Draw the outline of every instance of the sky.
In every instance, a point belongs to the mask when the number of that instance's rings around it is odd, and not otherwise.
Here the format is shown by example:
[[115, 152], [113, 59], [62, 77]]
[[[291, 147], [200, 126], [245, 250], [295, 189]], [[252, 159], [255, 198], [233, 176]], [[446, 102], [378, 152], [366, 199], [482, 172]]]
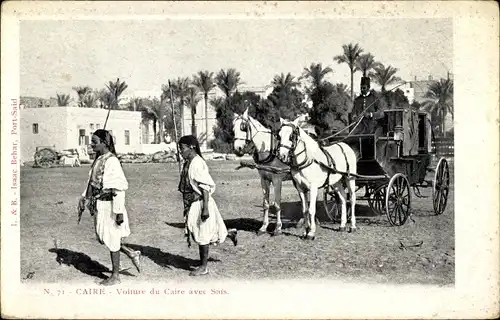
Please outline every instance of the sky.
[[[421, 79], [446, 77], [448, 71], [453, 72], [453, 32], [451, 19], [337, 19], [254, 19], [232, 20], [226, 19], [198, 20], [96, 20], [22, 21], [20, 27], [20, 92], [22, 96], [34, 96], [44, 98], [55, 97], [57, 93], [76, 95], [72, 87], [88, 85], [93, 88], [104, 88], [105, 84], [118, 77], [130, 86], [123, 94], [132, 96], [134, 92], [160, 90], [161, 85], [176, 77], [189, 77], [201, 70], [208, 70], [216, 73], [222, 68], [236, 68], [240, 73], [245, 86], [267, 86], [276, 74], [291, 72], [293, 76], [298, 76], [312, 63], [322, 63], [324, 67], [330, 66], [335, 72], [327, 79], [332, 82], [350, 84], [349, 67], [345, 64], [338, 64], [332, 58], [342, 53], [342, 44], [357, 43], [366, 51], [373, 54], [376, 60], [399, 69], [397, 75], [405, 80]], [[359, 87], [360, 72], [355, 74], [355, 90]]]

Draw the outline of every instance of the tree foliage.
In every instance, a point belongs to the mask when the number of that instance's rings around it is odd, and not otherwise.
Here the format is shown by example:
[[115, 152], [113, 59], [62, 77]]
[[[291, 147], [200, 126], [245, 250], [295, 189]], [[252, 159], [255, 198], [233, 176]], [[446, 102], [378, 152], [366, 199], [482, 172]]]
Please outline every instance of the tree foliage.
[[57, 94], [57, 102], [58, 106], [64, 107], [62, 106], [68, 106], [70, 98], [71, 97], [67, 94]]
[[221, 69], [215, 78], [215, 82], [219, 89], [223, 91], [227, 99], [230, 97], [232, 93], [236, 91], [241, 83], [241, 79], [240, 72], [233, 68], [227, 70]]
[[255, 114], [255, 109], [261, 102], [261, 97], [252, 92], [236, 92], [228, 98], [217, 98], [211, 101], [216, 111], [217, 125], [214, 129], [214, 134], [215, 138], [211, 145], [214, 150], [221, 152], [228, 152], [232, 151], [232, 145], [234, 137], [233, 126], [233, 118], [235, 113], [242, 114], [248, 106], [250, 112]]
[[348, 113], [352, 108], [352, 103], [349, 95], [346, 91], [346, 86], [343, 84], [332, 85], [330, 82], [326, 82], [312, 91], [311, 98], [314, 106], [309, 110], [310, 122], [316, 127], [316, 132], [319, 137], [324, 137], [342, 129], [348, 124]]
[[350, 70], [351, 86], [350, 85], [351, 92], [350, 96], [352, 101], [354, 98], [354, 93], [353, 82], [354, 74], [357, 70], [356, 63], [358, 59], [363, 52], [363, 50], [358, 44], [354, 44], [350, 43], [342, 46], [342, 54], [334, 57], [334, 61], [336, 61], [340, 64], [344, 63], [347, 64]]
[[390, 65], [386, 67], [380, 62], [376, 67], [373, 68], [374, 71], [370, 73], [370, 76], [375, 82], [381, 86], [382, 93], [386, 91], [387, 86], [398, 83], [403, 80], [394, 74], [398, 73], [398, 69]]

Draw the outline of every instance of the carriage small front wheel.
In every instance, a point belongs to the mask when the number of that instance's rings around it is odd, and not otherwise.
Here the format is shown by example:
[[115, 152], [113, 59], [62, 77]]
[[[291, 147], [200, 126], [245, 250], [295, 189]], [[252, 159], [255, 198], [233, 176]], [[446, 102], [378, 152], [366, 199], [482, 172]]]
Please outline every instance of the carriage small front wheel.
[[385, 207], [388, 219], [392, 226], [400, 226], [404, 224], [410, 215], [411, 203], [411, 197], [409, 181], [405, 175], [400, 173], [397, 173], [391, 178], [387, 187], [385, 201]]
[[323, 202], [325, 211], [327, 215], [331, 220], [334, 223], [341, 218], [341, 211], [340, 200], [337, 194], [337, 193], [332, 191], [327, 188], [324, 189], [324, 193]]
[[380, 215], [384, 213], [385, 209], [385, 201], [386, 189], [387, 185], [383, 185], [376, 188], [374, 190], [370, 195], [369, 200], [368, 198], [368, 203], [372, 211], [378, 215]]
[[438, 163], [435, 172], [433, 183], [433, 206], [435, 214], [438, 215], [442, 214], [446, 208], [449, 191], [450, 177], [448, 162], [445, 158], [441, 158]]

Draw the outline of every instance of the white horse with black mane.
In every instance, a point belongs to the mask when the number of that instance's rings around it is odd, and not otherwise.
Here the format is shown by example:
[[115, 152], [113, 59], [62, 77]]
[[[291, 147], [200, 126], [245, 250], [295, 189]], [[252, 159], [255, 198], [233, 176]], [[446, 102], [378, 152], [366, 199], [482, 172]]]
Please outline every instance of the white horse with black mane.
[[[290, 166], [293, 180], [301, 198], [305, 230], [303, 234], [304, 238], [314, 240], [316, 230], [316, 202], [319, 188], [330, 188], [338, 194], [341, 204], [341, 231], [346, 230], [347, 216], [347, 194], [350, 194], [351, 208], [351, 231], [355, 231], [356, 225], [354, 210], [356, 199], [355, 178], [352, 174], [356, 175], [357, 165], [356, 155], [350, 146], [342, 142], [323, 147], [303, 130], [298, 126], [299, 118], [292, 122], [282, 119], [279, 134], [279, 143], [278, 156], [280, 160]], [[306, 197], [309, 192], [309, 204], [307, 207]]]
[[[282, 232], [281, 209], [281, 196], [282, 182], [292, 180], [289, 167], [282, 162], [276, 157], [277, 141], [277, 137], [267, 128], [255, 119], [248, 115], [248, 107], [242, 115], [234, 114], [233, 127], [235, 137], [234, 142], [234, 148], [236, 155], [241, 156], [243, 155], [247, 146], [252, 142], [254, 146], [254, 153], [253, 155], [254, 161], [261, 169], [257, 169], [261, 179], [261, 184], [263, 195], [263, 222], [261, 228], [256, 232], [260, 235], [267, 232], [267, 228], [269, 223], [269, 213], [270, 205], [269, 200], [271, 183], [274, 187], [274, 203], [276, 210], [276, 227], [272, 235], [278, 235]], [[278, 169], [274, 171], [262, 169], [263, 167]]]

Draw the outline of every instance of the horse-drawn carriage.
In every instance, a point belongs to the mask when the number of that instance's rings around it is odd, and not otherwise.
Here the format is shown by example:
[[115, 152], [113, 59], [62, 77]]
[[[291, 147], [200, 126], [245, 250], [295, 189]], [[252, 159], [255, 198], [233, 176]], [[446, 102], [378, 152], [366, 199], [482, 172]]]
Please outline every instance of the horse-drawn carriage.
[[[417, 197], [425, 197], [420, 194], [419, 188], [432, 188], [433, 211], [438, 215], [443, 213], [446, 207], [449, 190], [450, 180], [449, 166], [445, 158], [440, 159], [435, 168], [431, 168], [433, 149], [433, 140], [431, 124], [427, 113], [409, 109], [393, 109], [384, 111], [384, 117], [380, 121], [377, 129], [374, 134], [338, 135], [324, 142], [328, 144], [343, 141], [356, 151], [358, 156], [357, 165], [356, 186], [357, 190], [364, 187], [366, 192], [364, 196], [357, 196], [357, 200], [366, 200], [372, 211], [378, 214], [386, 213], [390, 224], [394, 226], [399, 226], [404, 224], [410, 216], [411, 204], [411, 187]], [[338, 198], [336, 194], [325, 188], [323, 202], [327, 214], [333, 221], [339, 214]], [[432, 181], [426, 179], [428, 172], [434, 172]]]
[[89, 154], [86, 146], [82, 146], [74, 148], [65, 149], [61, 151], [58, 151], [55, 146], [37, 146], [34, 156], [34, 166], [41, 168], [48, 168], [61, 165], [66, 166], [66, 165], [73, 166], [80, 166], [81, 163], [85, 163], [90, 162]]
[[[240, 167], [258, 168], [261, 178], [264, 212], [262, 226], [258, 233], [264, 233], [269, 223], [269, 195], [270, 185], [274, 184], [277, 226], [273, 234], [281, 233], [281, 183], [292, 179], [301, 199], [305, 225], [304, 238], [314, 239], [316, 227], [315, 217], [318, 189], [324, 188], [324, 206], [329, 217], [335, 221], [339, 213], [341, 217], [340, 230], [345, 230], [347, 221], [346, 212], [351, 212], [351, 230], [356, 230], [355, 207], [356, 198], [367, 201], [372, 210], [380, 214], [385, 212], [391, 225], [399, 226], [404, 224], [410, 216], [411, 202], [410, 188], [415, 189], [415, 195], [422, 197], [418, 188], [431, 187], [434, 211], [438, 215], [445, 210], [449, 191], [450, 177], [448, 164], [445, 158], [440, 159], [435, 169], [430, 167], [432, 158], [432, 131], [428, 114], [409, 109], [393, 109], [384, 111], [384, 117], [373, 134], [351, 134], [337, 135], [329, 139], [320, 139], [314, 138], [301, 128], [299, 119], [292, 121], [281, 120], [281, 127], [277, 135], [248, 115], [248, 109], [241, 115], [235, 115], [233, 126], [235, 134], [234, 147], [236, 153], [242, 155], [247, 144], [253, 144], [255, 152], [253, 165], [242, 161]], [[425, 180], [428, 171], [434, 171], [433, 181]], [[357, 190], [365, 188], [365, 196], [357, 198]], [[351, 201], [354, 205], [347, 211], [347, 205]]]

